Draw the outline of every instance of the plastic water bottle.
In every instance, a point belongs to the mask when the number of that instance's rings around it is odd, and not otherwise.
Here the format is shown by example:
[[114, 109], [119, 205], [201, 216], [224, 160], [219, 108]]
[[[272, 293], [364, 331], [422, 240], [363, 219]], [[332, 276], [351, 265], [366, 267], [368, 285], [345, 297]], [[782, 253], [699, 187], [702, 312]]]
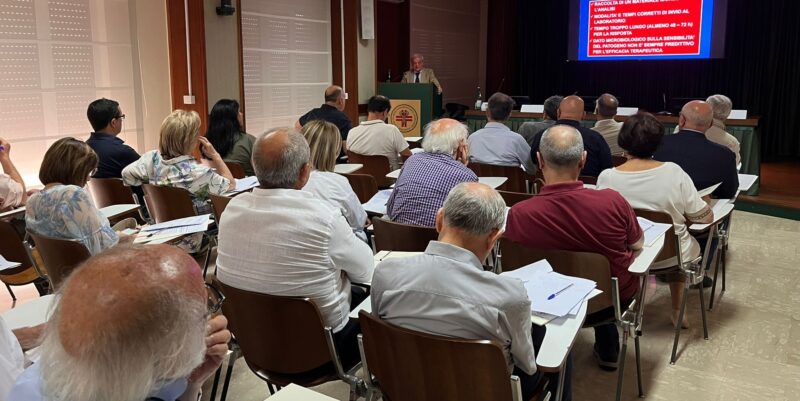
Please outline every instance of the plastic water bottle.
[[482, 99], [482, 95], [480, 86], [478, 86], [477, 89], [477, 96], [475, 104], [475, 110], [480, 110], [483, 102]]

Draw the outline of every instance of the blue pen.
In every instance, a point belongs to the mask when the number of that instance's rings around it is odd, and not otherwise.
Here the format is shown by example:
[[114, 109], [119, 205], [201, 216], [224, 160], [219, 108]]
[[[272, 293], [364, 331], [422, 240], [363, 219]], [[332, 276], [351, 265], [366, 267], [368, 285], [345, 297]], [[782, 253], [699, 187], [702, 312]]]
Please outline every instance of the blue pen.
[[563, 292], [571, 287], [574, 283], [570, 283], [570, 284], [561, 290], [555, 293], [548, 296], [547, 300], [551, 300]]

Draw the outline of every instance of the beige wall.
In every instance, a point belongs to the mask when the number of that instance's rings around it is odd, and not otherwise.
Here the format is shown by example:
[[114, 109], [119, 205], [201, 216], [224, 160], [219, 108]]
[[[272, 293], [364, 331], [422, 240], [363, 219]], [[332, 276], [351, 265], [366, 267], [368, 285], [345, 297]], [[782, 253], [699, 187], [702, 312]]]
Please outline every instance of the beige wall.
[[358, 61], [358, 104], [366, 104], [369, 98], [375, 95], [376, 91], [375, 64], [376, 51], [375, 50], [375, 40], [365, 40], [361, 39], [359, 34], [358, 53], [357, 51]]
[[136, 43], [134, 51], [138, 53], [138, 57], [140, 61], [140, 72], [139, 77], [141, 84], [141, 109], [142, 125], [144, 134], [143, 143], [137, 151], [142, 152], [157, 148], [161, 122], [172, 110], [170, 90], [170, 82], [169, 59], [167, 39], [166, 3], [149, 0], [135, 0], [136, 26]]
[[204, 0], [207, 79], [208, 95], [208, 108], [209, 112], [217, 100], [224, 98], [233, 99], [241, 102], [240, 89], [239, 57], [238, 42], [237, 21], [241, 10], [237, 9], [236, 14], [229, 16], [217, 16], [216, 7], [220, 4], [219, 0]]

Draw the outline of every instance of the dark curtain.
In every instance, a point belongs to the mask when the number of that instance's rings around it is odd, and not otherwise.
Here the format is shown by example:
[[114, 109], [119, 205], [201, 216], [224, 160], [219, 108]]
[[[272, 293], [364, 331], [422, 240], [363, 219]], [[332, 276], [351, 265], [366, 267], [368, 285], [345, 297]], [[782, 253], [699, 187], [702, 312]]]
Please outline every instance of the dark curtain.
[[[527, 95], [539, 102], [554, 94], [570, 95], [577, 91], [580, 95], [593, 96], [608, 92], [617, 96], [623, 106], [633, 106], [656, 112], [663, 109], [662, 93], [669, 97], [703, 97], [720, 92], [730, 97], [736, 109], [747, 109], [750, 116], [759, 116], [763, 159], [768, 160], [783, 158], [800, 158], [800, 35], [800, 0], [729, 0], [725, 59], [701, 60], [586, 62], [567, 61], [569, 6], [568, 0], [517, 0], [517, 53], [515, 94]], [[489, 59], [489, 63], [504, 61]]]

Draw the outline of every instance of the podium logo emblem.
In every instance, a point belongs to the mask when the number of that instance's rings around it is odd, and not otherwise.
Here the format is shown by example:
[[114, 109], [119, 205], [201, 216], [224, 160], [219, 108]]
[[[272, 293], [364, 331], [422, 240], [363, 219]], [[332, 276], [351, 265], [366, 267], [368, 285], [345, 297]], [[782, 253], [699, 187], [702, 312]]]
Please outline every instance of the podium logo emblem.
[[419, 122], [419, 118], [417, 110], [407, 104], [400, 104], [392, 109], [389, 118], [390, 122], [396, 126], [404, 134], [414, 131], [417, 129]]

